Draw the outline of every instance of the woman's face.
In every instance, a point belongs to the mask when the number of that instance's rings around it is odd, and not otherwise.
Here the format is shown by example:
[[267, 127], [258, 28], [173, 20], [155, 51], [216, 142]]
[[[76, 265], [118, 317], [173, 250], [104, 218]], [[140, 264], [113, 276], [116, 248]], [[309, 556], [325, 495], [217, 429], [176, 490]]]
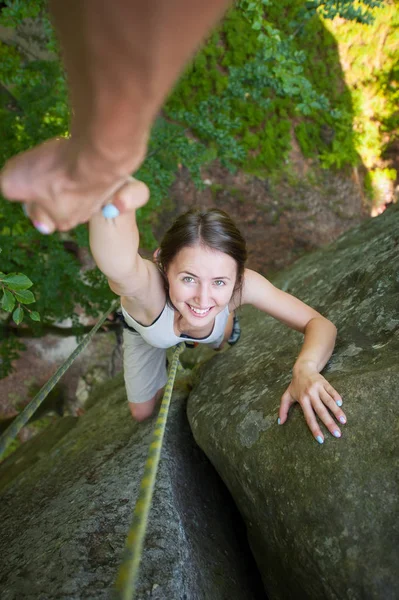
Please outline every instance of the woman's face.
[[183, 248], [176, 256], [169, 267], [167, 273], [170, 301], [192, 327], [201, 327], [212, 321], [228, 304], [232, 296], [236, 282], [237, 268], [235, 260], [223, 252], [211, 249], [201, 245]]

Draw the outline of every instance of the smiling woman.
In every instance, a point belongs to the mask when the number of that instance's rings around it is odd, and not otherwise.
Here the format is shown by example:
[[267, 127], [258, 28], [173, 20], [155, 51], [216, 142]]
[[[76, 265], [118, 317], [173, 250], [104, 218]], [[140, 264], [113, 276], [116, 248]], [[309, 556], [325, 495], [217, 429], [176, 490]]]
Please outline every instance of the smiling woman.
[[233, 296], [237, 275], [237, 264], [235, 260], [226, 254], [218, 250], [213, 250], [203, 245], [198, 245], [182, 248], [167, 269], [166, 276], [168, 283], [168, 289], [169, 301], [180, 315], [177, 321], [179, 330], [183, 333], [187, 333], [186, 329], [192, 326], [195, 330], [200, 324], [198, 320], [202, 321], [201, 326], [204, 327], [229, 304]]
[[[182, 249], [186, 249], [198, 245], [208, 250], [218, 251], [233, 260], [236, 269], [234, 291], [241, 289], [247, 255], [246, 244], [244, 239], [237, 227], [227, 214], [216, 209], [206, 210], [193, 209], [182, 215], [176, 220], [165, 234], [156, 257], [156, 261], [163, 276], [166, 290], [167, 292], [169, 284], [167, 274], [169, 268]], [[214, 257], [208, 255], [209, 265]]]
[[304, 334], [304, 342], [293, 369], [293, 378], [282, 398], [278, 420], [281, 425], [286, 421], [290, 407], [295, 401], [300, 403], [310, 430], [319, 444], [325, 441], [315, 415], [321, 419], [335, 437], [342, 436], [337, 421], [344, 425], [346, 418], [341, 408], [342, 398], [320, 373], [333, 351], [336, 333], [334, 325], [313, 309], [294, 297], [276, 288], [260, 274], [245, 268], [246, 254], [245, 241], [237, 227], [227, 214], [217, 209], [192, 209], [179, 217], [168, 230], [156, 253], [154, 262], [142, 259], [138, 252], [139, 236], [134, 212], [148, 201], [148, 190], [142, 182], [132, 180], [113, 196], [124, 212], [108, 220], [101, 211], [90, 220], [90, 245], [96, 262], [108, 279], [111, 289], [121, 297], [121, 308], [126, 327], [124, 331], [124, 366], [126, 389], [132, 416], [140, 421], [150, 416], [162, 394], [167, 377], [165, 365], [167, 348], [183, 341], [205, 343], [216, 349], [221, 348], [226, 341], [233, 345], [239, 338], [239, 330], [234, 312], [241, 305], [250, 304]]

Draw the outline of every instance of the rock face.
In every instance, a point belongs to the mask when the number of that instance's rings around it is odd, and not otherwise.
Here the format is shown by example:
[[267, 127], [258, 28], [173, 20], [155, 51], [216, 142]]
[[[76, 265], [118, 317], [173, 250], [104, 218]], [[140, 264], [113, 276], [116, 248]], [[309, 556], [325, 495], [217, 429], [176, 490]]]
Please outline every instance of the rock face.
[[[95, 402], [83, 417], [63, 420], [23, 446], [0, 467], [0, 519], [3, 527], [0, 542], [0, 587], [2, 600], [111, 599], [113, 586], [119, 566], [148, 449], [153, 422], [134, 424], [129, 414], [122, 377], [102, 385], [95, 398]], [[240, 528], [240, 519], [229, 495], [206, 458], [193, 441], [184, 410], [187, 391], [180, 389], [174, 395], [155, 490], [141, 566], [136, 598], [162, 600], [259, 600], [265, 597], [259, 576], [248, 560], [249, 551], [235, 529]]]
[[307, 428], [300, 407], [295, 405], [286, 424], [278, 427], [277, 420], [280, 398], [290, 380], [290, 372], [300, 347], [302, 336], [253, 308], [242, 309], [242, 339], [230, 351], [212, 359], [203, 370], [189, 399], [188, 413], [195, 439], [208, 456], [227, 485], [246, 523], [249, 540], [270, 600], [395, 599], [399, 589], [398, 449], [399, 329], [399, 205], [389, 209], [382, 215], [347, 233], [330, 246], [304, 258], [278, 276], [274, 283], [313, 306], [337, 325], [339, 334], [336, 350], [325, 370], [326, 377], [342, 395], [348, 420], [341, 439], [335, 439], [325, 430], [325, 445], [319, 446]]

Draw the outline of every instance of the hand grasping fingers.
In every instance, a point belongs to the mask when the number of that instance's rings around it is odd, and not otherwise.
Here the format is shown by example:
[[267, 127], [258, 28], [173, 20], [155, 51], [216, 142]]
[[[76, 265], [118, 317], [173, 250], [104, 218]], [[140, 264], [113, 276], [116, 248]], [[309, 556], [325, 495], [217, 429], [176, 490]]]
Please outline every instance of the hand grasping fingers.
[[41, 234], [45, 235], [49, 235], [55, 231], [55, 226], [52, 220], [46, 212], [38, 205], [33, 202], [29, 204], [22, 204], [23, 211], [26, 217], [31, 220], [33, 225]]
[[[106, 203], [102, 210], [103, 216], [109, 219], [139, 208], [145, 205], [149, 198], [149, 189], [144, 183], [129, 176], [123, 183], [113, 187], [105, 199], [113, 201], [110, 203]], [[55, 226], [51, 218], [41, 206], [33, 202], [29, 204], [24, 204], [23, 209], [26, 216], [31, 219], [34, 226], [41, 233], [47, 235], [54, 232]]]
[[[80, 224], [86, 222], [107, 203], [111, 201], [114, 195], [125, 183], [131, 170], [124, 174], [117, 170], [95, 168], [80, 156], [70, 139], [53, 139], [42, 144], [9, 160], [0, 175], [0, 189], [3, 196], [10, 201], [19, 201], [29, 206], [29, 215], [34, 225], [41, 233], [48, 234], [56, 230], [67, 231]], [[145, 155], [142, 149], [132, 163], [133, 168], [138, 167]], [[122, 209], [117, 207], [122, 214]]]

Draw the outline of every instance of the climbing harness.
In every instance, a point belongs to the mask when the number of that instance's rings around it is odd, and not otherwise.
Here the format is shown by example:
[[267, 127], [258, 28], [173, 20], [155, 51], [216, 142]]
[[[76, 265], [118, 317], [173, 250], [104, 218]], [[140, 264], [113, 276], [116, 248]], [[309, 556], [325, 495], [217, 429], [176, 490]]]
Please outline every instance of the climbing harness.
[[[133, 519], [127, 538], [121, 566], [118, 575], [115, 586], [116, 600], [133, 600], [149, 514], [166, 425], [175, 378], [177, 370], [183, 370], [179, 361], [179, 356], [185, 347], [184, 343], [180, 343], [175, 348], [161, 405], [152, 436], [147, 459], [133, 515]], [[77, 357], [85, 348], [111, 312], [115, 309], [120, 300], [116, 300], [63, 364], [19, 415], [15, 418], [13, 422], [0, 438], [0, 459], [17, 435]]]
[[119, 304], [120, 300], [115, 300], [111, 305], [107, 312], [102, 316], [98, 322], [82, 341], [68, 358], [59, 368], [18, 416], [14, 420], [4, 433], [0, 437], [0, 460], [5, 451], [16, 437], [21, 429], [28, 421], [44, 400], [56, 384], [65, 373], [81, 352], [85, 349], [92, 338], [104, 322], [108, 316]]
[[156, 422], [151, 441], [138, 496], [134, 510], [132, 523], [128, 535], [122, 562], [116, 582], [116, 599], [121, 600], [133, 600], [135, 592], [135, 588], [149, 514], [157, 471], [161, 453], [162, 446], [175, 377], [179, 366], [179, 356], [186, 346], [181, 343], [176, 346], [173, 356], [164, 395]]

